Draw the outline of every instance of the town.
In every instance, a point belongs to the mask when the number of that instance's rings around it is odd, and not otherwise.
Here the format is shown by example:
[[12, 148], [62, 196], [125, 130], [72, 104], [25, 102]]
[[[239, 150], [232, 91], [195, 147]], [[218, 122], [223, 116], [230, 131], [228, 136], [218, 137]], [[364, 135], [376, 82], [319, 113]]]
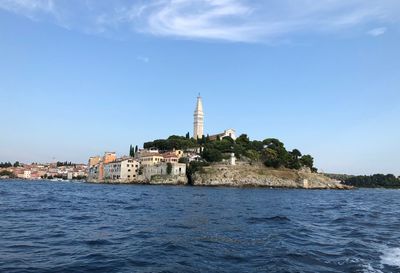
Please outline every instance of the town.
[[61, 180], [85, 180], [87, 176], [87, 164], [74, 164], [70, 162], [42, 163], [44, 164], [39, 163], [23, 164], [16, 162], [13, 164], [9, 163], [0, 163], [0, 179], [6, 179], [13, 178], [29, 180], [34, 180], [47, 179], [56, 181]]
[[[165, 180], [169, 178], [179, 182], [186, 183], [187, 169], [190, 163], [194, 161], [203, 161], [201, 156], [202, 150], [202, 145], [206, 141], [214, 141], [228, 138], [232, 140], [236, 140], [236, 131], [233, 129], [229, 129], [219, 134], [211, 135], [204, 135], [204, 115], [202, 98], [199, 93], [194, 114], [193, 131], [193, 135], [191, 139], [188, 132], [185, 138], [191, 145], [186, 145], [185, 149], [179, 149], [168, 147], [155, 147], [154, 143], [145, 143], [143, 148], [134, 147], [130, 146], [129, 156], [117, 157], [116, 152], [105, 152], [103, 156], [94, 156], [90, 157], [87, 164], [74, 164], [70, 162], [61, 162], [41, 164], [35, 163], [30, 164], [10, 163], [4, 163], [0, 164], [0, 178], [6, 179], [11, 178], [30, 180], [48, 179], [53, 180], [84, 180], [95, 183], [141, 183], [150, 182], [154, 179], [160, 179]], [[222, 160], [225, 164], [236, 165], [236, 159], [233, 153], [229, 153], [228, 157]]]
[[[130, 156], [117, 157], [116, 153], [112, 152], [107, 152], [102, 156], [94, 156], [89, 158], [88, 165], [88, 173], [87, 182], [133, 183], [143, 183], [156, 182], [158, 178], [162, 183], [167, 183], [168, 179], [173, 179], [173, 183], [187, 184], [187, 168], [190, 163], [194, 161], [201, 161], [202, 144], [205, 140], [212, 141], [219, 140], [228, 137], [233, 140], [237, 139], [235, 129], [229, 129], [220, 134], [204, 136], [204, 119], [203, 104], [201, 96], [198, 96], [194, 114], [193, 135], [191, 139], [189, 133], [184, 137], [175, 136], [175, 141], [186, 141], [189, 145], [180, 145], [180, 147], [185, 147], [185, 149], [178, 149], [175, 147], [168, 147], [168, 145], [157, 145], [153, 142], [145, 143], [142, 149], [130, 147]], [[229, 159], [223, 161], [227, 164], [235, 165], [236, 159], [232, 152]], [[174, 135], [169, 140], [174, 142]], [[164, 140], [157, 140], [160, 142]]]

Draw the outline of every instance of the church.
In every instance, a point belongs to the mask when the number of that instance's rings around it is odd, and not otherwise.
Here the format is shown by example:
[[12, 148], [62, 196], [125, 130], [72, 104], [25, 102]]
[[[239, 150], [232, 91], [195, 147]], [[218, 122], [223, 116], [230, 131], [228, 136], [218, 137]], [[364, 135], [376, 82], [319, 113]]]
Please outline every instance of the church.
[[[195, 110], [194, 115], [194, 122], [193, 137], [196, 139], [202, 138], [204, 134], [204, 118], [203, 103], [202, 98], [199, 93], [199, 96], [197, 97], [197, 101]], [[236, 131], [233, 129], [228, 129], [223, 132], [218, 134], [212, 135], [209, 136], [210, 140], [214, 140], [221, 139], [225, 137], [230, 137], [234, 140], [236, 140]]]

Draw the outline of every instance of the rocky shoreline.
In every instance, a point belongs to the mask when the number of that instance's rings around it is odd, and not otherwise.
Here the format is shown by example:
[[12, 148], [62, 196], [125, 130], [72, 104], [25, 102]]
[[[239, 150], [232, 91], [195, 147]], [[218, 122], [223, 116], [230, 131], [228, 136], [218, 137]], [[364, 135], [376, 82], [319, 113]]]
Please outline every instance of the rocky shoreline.
[[215, 164], [203, 168], [188, 177], [184, 176], [176, 176], [160, 175], [154, 176], [149, 180], [144, 179], [134, 182], [121, 182], [117, 183], [114, 181], [87, 181], [93, 183], [116, 184], [130, 184], [153, 185], [183, 185], [220, 187], [256, 187], [275, 188], [298, 189], [330, 189], [341, 190], [352, 189], [352, 187], [342, 184], [338, 181], [317, 173], [313, 173], [307, 169], [298, 170], [284, 169], [279, 169], [267, 168], [261, 164], [242, 164], [234, 166], [219, 164]]
[[192, 184], [195, 186], [218, 186], [241, 187], [258, 187], [281, 188], [304, 189], [351, 189], [353, 188], [342, 184], [338, 181], [317, 173], [313, 173], [307, 169], [297, 170], [267, 168], [260, 164], [255, 165], [240, 165], [236, 166], [216, 165], [205, 167], [201, 170], [195, 173], [192, 177]]

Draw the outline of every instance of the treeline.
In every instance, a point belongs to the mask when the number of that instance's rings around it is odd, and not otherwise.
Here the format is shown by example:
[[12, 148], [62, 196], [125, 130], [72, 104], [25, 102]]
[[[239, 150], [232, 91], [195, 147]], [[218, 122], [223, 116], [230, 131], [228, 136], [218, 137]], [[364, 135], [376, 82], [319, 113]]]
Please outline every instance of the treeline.
[[237, 158], [240, 159], [249, 160], [255, 162], [263, 162], [266, 167], [279, 168], [283, 167], [297, 170], [303, 167], [307, 167], [316, 173], [317, 169], [314, 166], [314, 160], [312, 156], [308, 155], [303, 155], [297, 148], [291, 151], [287, 151], [283, 143], [277, 139], [273, 138], [268, 138], [262, 141], [254, 140], [250, 140], [246, 133], [234, 140], [228, 136], [220, 140], [212, 141], [208, 142], [204, 145], [204, 149], [201, 156], [208, 162], [218, 162], [229, 157], [229, 153], [234, 153]]
[[1, 162], [0, 164], [0, 168], [4, 168], [15, 167], [19, 167], [22, 165], [17, 161], [13, 164], [10, 163], [12, 162]]
[[358, 187], [366, 187], [370, 188], [379, 187], [396, 188], [400, 188], [400, 177], [396, 177], [395, 175], [391, 174], [386, 175], [382, 174], [374, 174], [376, 175], [368, 176], [355, 176], [347, 178], [343, 183], [347, 185]]
[[221, 139], [219, 137], [215, 140], [211, 140], [209, 136], [204, 136], [199, 139], [190, 138], [188, 133], [186, 136], [170, 136], [169, 138], [156, 140], [144, 143], [144, 149], [156, 148], [162, 151], [166, 151], [175, 149], [180, 150], [185, 150], [197, 148], [201, 148], [201, 155], [204, 160], [209, 163], [219, 162], [230, 157], [233, 152], [237, 158], [254, 162], [263, 162], [267, 167], [278, 168], [283, 167], [291, 169], [300, 169], [306, 166], [316, 173], [317, 170], [314, 166], [314, 160], [312, 156], [308, 155], [303, 155], [297, 148], [291, 151], [287, 151], [283, 143], [277, 139], [273, 138], [269, 138], [262, 141], [254, 140], [250, 140], [248, 136], [244, 134], [234, 140], [230, 137], [225, 137]]
[[[188, 134], [184, 137], [185, 136], [181, 136], [173, 135], [166, 139], [160, 139], [149, 142], [144, 143], [144, 147], [145, 149], [156, 148], [159, 150], [163, 151], [167, 151], [175, 149], [178, 150], [187, 150], [187, 149], [199, 147], [201, 144], [202, 139], [198, 140], [193, 139], [195, 138], [190, 138]], [[205, 142], [205, 137], [204, 140]]]
[[58, 161], [56, 164], [57, 167], [68, 166], [72, 166], [76, 167], [76, 164], [75, 164], [71, 162], [66, 162], [68, 161], [62, 162]]

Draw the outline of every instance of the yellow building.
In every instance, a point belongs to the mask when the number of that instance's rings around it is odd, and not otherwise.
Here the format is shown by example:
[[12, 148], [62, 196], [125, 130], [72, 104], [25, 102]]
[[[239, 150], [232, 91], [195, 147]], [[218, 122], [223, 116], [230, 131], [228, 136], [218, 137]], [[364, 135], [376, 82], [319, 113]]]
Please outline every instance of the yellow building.
[[164, 157], [161, 154], [157, 153], [145, 153], [140, 155], [140, 161], [142, 166], [151, 166], [160, 163], [164, 161]]

